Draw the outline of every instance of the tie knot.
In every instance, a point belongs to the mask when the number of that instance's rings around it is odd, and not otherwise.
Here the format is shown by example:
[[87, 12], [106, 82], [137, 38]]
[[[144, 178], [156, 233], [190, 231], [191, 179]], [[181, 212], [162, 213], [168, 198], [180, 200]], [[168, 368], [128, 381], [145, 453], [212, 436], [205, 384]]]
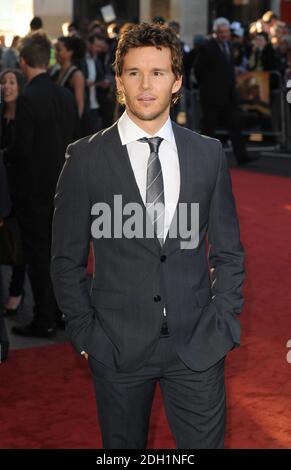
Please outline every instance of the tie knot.
[[138, 141], [145, 143], [149, 143], [148, 144], [150, 147], [150, 151], [153, 152], [158, 153], [159, 147], [161, 143], [163, 140], [163, 138], [157, 136], [157, 137], [148, 138], [146, 137], [138, 139]]

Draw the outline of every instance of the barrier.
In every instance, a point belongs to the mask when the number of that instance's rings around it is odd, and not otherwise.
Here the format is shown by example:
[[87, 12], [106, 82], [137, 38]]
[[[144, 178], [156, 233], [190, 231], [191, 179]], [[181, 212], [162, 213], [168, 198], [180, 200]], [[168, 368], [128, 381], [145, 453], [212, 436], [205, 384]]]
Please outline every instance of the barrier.
[[[245, 75], [241, 74], [238, 82], [238, 89], [240, 92], [240, 100], [239, 105], [241, 125], [241, 133], [249, 138], [249, 142], [259, 142], [262, 144], [274, 145], [274, 148], [285, 150], [291, 149], [291, 105], [287, 101], [287, 85], [283, 83], [281, 75], [278, 71], [271, 71], [269, 72], [246, 72]], [[179, 110], [177, 114], [177, 122], [199, 132], [201, 131], [200, 125], [202, 114], [199, 98], [199, 90], [193, 87], [190, 89], [183, 88], [183, 100], [180, 104]], [[218, 136], [227, 135], [228, 131], [218, 123], [216, 133]]]

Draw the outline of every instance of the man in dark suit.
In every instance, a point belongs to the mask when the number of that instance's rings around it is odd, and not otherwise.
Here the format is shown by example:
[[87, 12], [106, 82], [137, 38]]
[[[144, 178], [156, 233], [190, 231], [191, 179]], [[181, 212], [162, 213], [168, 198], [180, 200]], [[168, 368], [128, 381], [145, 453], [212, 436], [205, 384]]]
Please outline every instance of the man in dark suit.
[[202, 133], [209, 136], [213, 137], [216, 129], [218, 117], [223, 117], [232, 142], [234, 154], [239, 164], [244, 164], [253, 160], [247, 154], [244, 142], [240, 134], [240, 129], [238, 107], [235, 80], [235, 72], [233, 55], [230, 40], [230, 28], [228, 20], [224, 18], [218, 18], [214, 23], [214, 33], [213, 37], [199, 48], [195, 64], [195, 73], [198, 83], [200, 94], [200, 100], [202, 111]]
[[76, 137], [77, 119], [77, 111], [74, 99], [69, 91], [53, 83], [46, 72], [50, 56], [50, 41], [42, 34], [36, 33], [23, 40], [20, 52], [20, 63], [22, 70], [28, 81], [25, 91], [18, 99], [16, 115], [15, 132], [16, 144], [11, 157], [11, 171], [15, 178], [16, 193], [14, 197], [13, 206], [18, 220], [23, 241], [26, 260], [34, 298], [34, 317], [30, 324], [23, 326], [16, 326], [12, 328], [13, 333], [23, 336], [32, 336], [49, 337], [55, 334], [57, 308], [50, 278], [51, 225], [53, 210], [53, 200], [57, 181], [64, 162], [64, 151], [68, 144]]
[[1, 152], [0, 153], [0, 220], [5, 217], [8, 216], [11, 210], [11, 204], [10, 193], [9, 193], [7, 177], [6, 170]]
[[[103, 114], [109, 112], [101, 107], [100, 98], [102, 94], [102, 90], [108, 92], [110, 88], [110, 82], [106, 79], [104, 67], [99, 56], [107, 50], [108, 46], [104, 37], [100, 35], [95, 34], [89, 36], [87, 40], [87, 52], [86, 56], [82, 62], [82, 69], [86, 82], [86, 109], [83, 116], [84, 135], [95, 133], [103, 127], [107, 126], [101, 126]], [[112, 125], [112, 119], [110, 123]]]
[[[87, 358], [93, 375], [104, 448], [142, 448], [146, 447], [149, 418], [156, 383], [160, 382], [168, 418], [178, 448], [223, 448], [225, 413], [224, 360], [227, 352], [239, 344], [240, 330], [238, 316], [242, 307], [243, 251], [227, 165], [220, 143], [178, 126], [169, 119], [170, 105], [178, 98], [181, 85], [182, 58], [179, 40], [173, 31], [165, 26], [142, 24], [124, 32], [118, 43], [115, 66], [119, 99], [126, 104], [126, 111], [112, 127], [72, 144], [67, 151], [67, 159], [57, 186], [53, 227], [52, 260], [52, 278], [58, 303], [66, 318], [69, 335], [77, 350]], [[86, 283], [86, 266], [91, 238], [93, 242], [95, 265], [92, 288], [89, 294]], [[199, 219], [192, 220], [190, 216], [193, 207], [199, 207]], [[208, 260], [212, 271], [210, 277]]]

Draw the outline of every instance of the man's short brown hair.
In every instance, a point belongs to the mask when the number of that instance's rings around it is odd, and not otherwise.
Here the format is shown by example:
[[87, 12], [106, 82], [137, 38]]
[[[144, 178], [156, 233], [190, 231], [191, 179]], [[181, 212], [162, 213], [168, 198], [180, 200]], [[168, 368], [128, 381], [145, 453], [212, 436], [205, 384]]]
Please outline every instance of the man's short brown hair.
[[35, 68], [45, 68], [48, 66], [50, 58], [51, 43], [45, 34], [38, 33], [34, 33], [25, 37], [21, 42], [20, 49], [20, 55], [30, 67]]
[[[141, 24], [132, 26], [132, 27], [124, 31], [118, 42], [115, 59], [115, 71], [118, 78], [122, 75], [123, 66], [124, 62], [124, 58], [129, 49], [141, 47], [153, 46], [159, 49], [162, 47], [170, 48], [172, 61], [172, 70], [177, 80], [182, 74], [182, 51], [180, 41], [173, 29], [164, 25], [152, 23], [153, 24], [143, 23]], [[172, 95], [172, 104], [176, 103], [180, 96], [180, 90]], [[122, 97], [118, 97], [119, 101], [124, 104]]]

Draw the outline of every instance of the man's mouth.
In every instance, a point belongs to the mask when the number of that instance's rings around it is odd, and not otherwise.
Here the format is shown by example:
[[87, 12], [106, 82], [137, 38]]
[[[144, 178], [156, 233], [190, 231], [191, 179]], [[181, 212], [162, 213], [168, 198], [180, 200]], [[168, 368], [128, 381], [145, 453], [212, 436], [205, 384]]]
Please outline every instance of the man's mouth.
[[138, 97], [138, 101], [148, 102], [155, 101], [156, 98], [149, 96], [140, 96], [142, 97]]

